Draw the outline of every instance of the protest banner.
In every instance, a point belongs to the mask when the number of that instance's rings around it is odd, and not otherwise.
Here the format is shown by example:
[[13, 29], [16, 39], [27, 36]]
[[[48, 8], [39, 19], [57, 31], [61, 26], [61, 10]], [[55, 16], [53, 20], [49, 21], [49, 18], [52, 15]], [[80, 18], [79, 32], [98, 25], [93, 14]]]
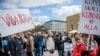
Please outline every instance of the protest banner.
[[81, 12], [82, 10], [80, 17], [79, 25], [78, 30], [79, 32], [84, 33], [98, 35], [100, 35], [100, 0], [83, 0], [82, 3], [82, 7]]
[[0, 11], [0, 33], [1, 37], [7, 36], [13, 34], [20, 32], [21, 32], [35, 28], [34, 27], [34, 25], [32, 21], [32, 17], [28, 9], [14, 9], [12, 10], [6, 10]]
[[65, 53], [67, 51], [72, 51], [73, 49], [73, 44], [71, 43], [66, 43], [68, 42], [64, 43], [64, 49]]

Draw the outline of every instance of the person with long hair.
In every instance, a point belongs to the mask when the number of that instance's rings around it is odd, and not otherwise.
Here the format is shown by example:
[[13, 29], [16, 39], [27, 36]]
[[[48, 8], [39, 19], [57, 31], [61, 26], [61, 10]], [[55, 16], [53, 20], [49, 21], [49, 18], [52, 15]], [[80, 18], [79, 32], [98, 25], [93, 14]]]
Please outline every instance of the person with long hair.
[[[96, 45], [92, 40], [90, 40], [88, 42], [89, 36], [88, 34], [82, 34], [82, 41], [78, 41], [75, 45], [73, 51], [73, 56], [96, 56], [98, 49], [97, 43]], [[90, 42], [89, 43], [89, 44], [86, 43]], [[80, 35], [80, 37], [81, 37], [81, 36]], [[87, 49], [87, 47], [88, 47], [88, 48]]]
[[27, 47], [26, 45], [27, 52], [27, 56], [33, 56], [32, 51], [33, 53], [34, 48], [34, 44], [33, 37], [31, 32], [26, 32], [25, 37], [26, 35], [27, 43]]

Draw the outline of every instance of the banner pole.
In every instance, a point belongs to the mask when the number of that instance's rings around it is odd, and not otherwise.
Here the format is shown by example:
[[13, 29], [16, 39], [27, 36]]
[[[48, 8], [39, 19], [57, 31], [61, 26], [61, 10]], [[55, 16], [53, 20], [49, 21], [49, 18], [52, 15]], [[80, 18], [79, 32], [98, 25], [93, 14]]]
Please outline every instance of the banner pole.
[[87, 45], [87, 50], [89, 50], [89, 44], [91, 36], [91, 31], [89, 29], [89, 33]]
[[25, 37], [24, 32], [22, 32], [24, 39]]

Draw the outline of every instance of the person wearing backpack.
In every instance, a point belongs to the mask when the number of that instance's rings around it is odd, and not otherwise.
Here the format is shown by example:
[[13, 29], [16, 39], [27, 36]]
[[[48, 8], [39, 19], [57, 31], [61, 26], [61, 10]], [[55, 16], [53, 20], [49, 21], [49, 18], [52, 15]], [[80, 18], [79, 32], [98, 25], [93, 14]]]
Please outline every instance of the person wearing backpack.
[[62, 56], [63, 54], [62, 50], [63, 50], [62, 46], [62, 42], [60, 41], [62, 41], [61, 37], [61, 33], [58, 33], [55, 38], [55, 44], [59, 54], [59, 56]]
[[1, 48], [0, 48], [2, 52], [2, 56], [10, 56], [10, 52], [9, 45], [9, 40], [7, 35], [6, 37], [2, 37], [1, 42]]

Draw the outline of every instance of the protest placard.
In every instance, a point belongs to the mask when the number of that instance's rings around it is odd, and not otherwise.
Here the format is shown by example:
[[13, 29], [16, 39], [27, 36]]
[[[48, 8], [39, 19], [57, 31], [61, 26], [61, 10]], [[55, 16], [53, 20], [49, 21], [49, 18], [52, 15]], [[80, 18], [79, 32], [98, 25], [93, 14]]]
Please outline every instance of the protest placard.
[[47, 51], [43, 52], [43, 56], [59, 56], [58, 51], [59, 50], [55, 50], [54, 53], [50, 53], [50, 51]]
[[11, 10], [4, 10], [0, 11], [0, 31], [1, 37], [7, 36], [13, 34], [24, 31], [29, 30], [34, 28], [34, 25], [32, 21], [32, 17], [28, 9], [15, 9]]
[[65, 53], [67, 51], [72, 51], [73, 49], [73, 44], [71, 43], [64, 43], [64, 49]]
[[100, 0], [83, 0], [82, 3], [82, 10], [81, 8], [82, 11], [80, 17], [79, 25], [78, 30], [79, 32], [84, 33], [98, 35], [100, 35]]

